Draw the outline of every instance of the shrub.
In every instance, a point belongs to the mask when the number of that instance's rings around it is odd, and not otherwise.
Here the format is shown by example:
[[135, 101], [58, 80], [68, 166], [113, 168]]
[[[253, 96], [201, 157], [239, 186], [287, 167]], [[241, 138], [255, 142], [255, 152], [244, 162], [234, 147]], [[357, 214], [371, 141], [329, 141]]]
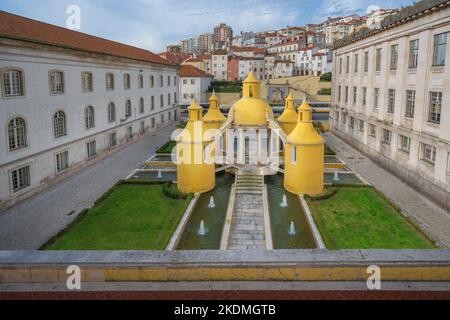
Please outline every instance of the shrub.
[[318, 91], [318, 95], [331, 95], [331, 88], [322, 88]]
[[313, 124], [315, 129], [321, 134], [325, 133], [325, 131], [323, 125], [320, 121], [314, 121]]
[[178, 200], [179, 199], [185, 199], [187, 196], [187, 194], [185, 194], [179, 191], [176, 185], [172, 183], [166, 183], [163, 188], [163, 194], [172, 199]]
[[321, 194], [317, 196], [313, 196], [305, 195], [305, 199], [312, 201], [319, 201], [326, 200], [332, 197], [337, 194], [338, 190], [338, 188], [334, 187], [327, 189]]
[[330, 72], [326, 73], [324, 73], [320, 78], [320, 82], [331, 82], [332, 80], [332, 73]]

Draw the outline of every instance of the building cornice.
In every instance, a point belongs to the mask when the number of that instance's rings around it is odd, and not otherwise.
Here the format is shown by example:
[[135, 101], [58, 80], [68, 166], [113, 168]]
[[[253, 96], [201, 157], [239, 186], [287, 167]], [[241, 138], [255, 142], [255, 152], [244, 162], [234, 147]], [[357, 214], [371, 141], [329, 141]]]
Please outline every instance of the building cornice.
[[413, 21], [423, 17], [423, 16], [433, 14], [440, 10], [450, 7], [450, 0], [425, 0], [427, 1], [422, 1], [414, 5], [403, 9], [398, 13], [384, 19], [381, 23], [381, 27], [377, 29], [367, 29], [356, 32], [349, 36], [337, 41], [332, 47], [333, 51], [369, 37], [399, 26]]

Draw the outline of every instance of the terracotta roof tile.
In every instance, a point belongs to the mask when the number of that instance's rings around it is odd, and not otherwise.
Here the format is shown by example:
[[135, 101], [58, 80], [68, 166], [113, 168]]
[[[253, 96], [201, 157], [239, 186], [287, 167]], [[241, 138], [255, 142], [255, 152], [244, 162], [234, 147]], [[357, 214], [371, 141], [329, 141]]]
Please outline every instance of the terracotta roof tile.
[[12, 14], [0, 10], [0, 37], [13, 39], [60, 47], [70, 49], [131, 59], [145, 62], [170, 65], [167, 61], [155, 54], [147, 50], [104, 39], [94, 36], [41, 22]]
[[179, 69], [179, 76], [182, 77], [212, 77], [214, 76], [210, 75], [203, 71], [191, 65], [181, 65]]

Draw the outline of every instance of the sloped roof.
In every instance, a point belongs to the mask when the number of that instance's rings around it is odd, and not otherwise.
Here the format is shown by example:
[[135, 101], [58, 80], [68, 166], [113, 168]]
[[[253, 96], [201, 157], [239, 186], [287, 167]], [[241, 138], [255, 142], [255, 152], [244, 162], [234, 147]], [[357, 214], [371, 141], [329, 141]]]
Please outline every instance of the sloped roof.
[[182, 77], [213, 77], [213, 76], [191, 65], [181, 65], [179, 69], [179, 76]]
[[118, 57], [136, 60], [144, 62], [161, 64], [166, 65], [173, 65], [155, 54], [147, 50], [105, 39], [79, 32], [23, 17], [8, 13], [0, 10], [0, 38], [5, 38], [19, 40], [69, 49]]

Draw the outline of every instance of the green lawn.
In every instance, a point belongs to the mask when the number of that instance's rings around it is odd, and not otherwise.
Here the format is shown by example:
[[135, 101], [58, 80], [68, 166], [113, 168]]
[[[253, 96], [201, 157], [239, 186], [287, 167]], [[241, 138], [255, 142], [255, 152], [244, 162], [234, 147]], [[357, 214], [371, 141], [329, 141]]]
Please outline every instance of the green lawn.
[[161, 148], [156, 151], [157, 154], [171, 154], [173, 150], [176, 146], [176, 142], [175, 141], [171, 141], [169, 142], [161, 147]]
[[425, 249], [434, 248], [433, 244], [404, 217], [392, 207], [390, 203], [373, 189], [369, 187], [357, 188], [341, 187], [333, 197], [323, 200], [307, 200], [314, 218], [328, 249], [336, 250], [341, 249]]
[[177, 226], [191, 198], [187, 197], [184, 201], [171, 199], [164, 195], [162, 191], [163, 185], [128, 185], [124, 184], [119, 186], [114, 191], [65, 232], [45, 249], [50, 250], [164, 250]]

